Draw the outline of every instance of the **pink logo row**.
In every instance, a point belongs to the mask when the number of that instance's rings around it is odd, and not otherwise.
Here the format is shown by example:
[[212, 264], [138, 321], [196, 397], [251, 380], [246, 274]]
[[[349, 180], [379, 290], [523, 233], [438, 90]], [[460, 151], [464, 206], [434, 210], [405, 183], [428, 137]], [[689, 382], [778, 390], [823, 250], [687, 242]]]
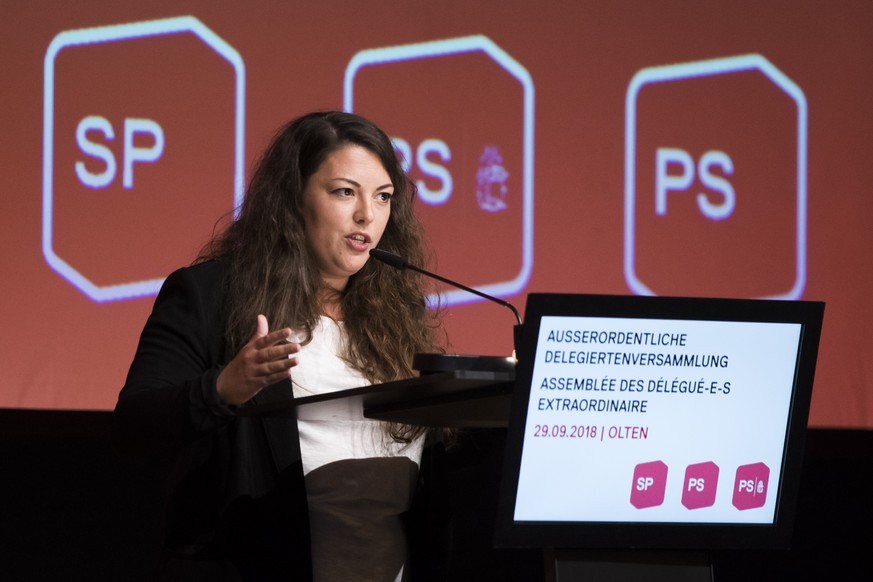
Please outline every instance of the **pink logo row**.
[[[689, 509], [694, 509], [712, 506], [715, 502], [718, 483], [719, 468], [713, 461], [690, 465], [686, 468], [681, 499], [682, 505]], [[638, 464], [635, 468], [630, 501], [633, 506], [639, 509], [661, 505], [664, 501], [668, 469], [667, 465], [660, 460], [646, 463]], [[737, 467], [733, 490], [732, 504], [739, 510], [744, 510], [762, 507], [766, 501], [770, 469], [762, 462]]]

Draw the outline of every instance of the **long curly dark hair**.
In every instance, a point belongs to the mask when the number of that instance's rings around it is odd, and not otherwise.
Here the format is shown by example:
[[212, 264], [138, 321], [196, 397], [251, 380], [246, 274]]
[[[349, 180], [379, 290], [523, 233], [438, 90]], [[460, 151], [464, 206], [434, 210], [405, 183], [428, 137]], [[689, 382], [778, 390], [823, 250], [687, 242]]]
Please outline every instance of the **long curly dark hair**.
[[[256, 166], [237, 219], [205, 246], [197, 261], [217, 259], [226, 264], [228, 277], [226, 340], [228, 360], [253, 336], [257, 314], [265, 314], [273, 330], [287, 326], [305, 332], [309, 338], [322, 312], [321, 302], [327, 290], [306, 240], [302, 195], [307, 182], [332, 152], [349, 145], [363, 146], [381, 160], [394, 188], [389, 218], [378, 247], [407, 257], [411, 264], [426, 264], [421, 225], [412, 211], [416, 188], [407, 177], [387, 135], [372, 122], [357, 115], [336, 111], [311, 113], [292, 121], [280, 129]], [[370, 260], [351, 278], [339, 298], [344, 321], [347, 352], [341, 356], [373, 383], [413, 377], [412, 354], [436, 350], [434, 334], [439, 325], [436, 313], [427, 309], [423, 284], [419, 277]], [[406, 441], [423, 432], [418, 428], [391, 424], [389, 434], [396, 440]]]

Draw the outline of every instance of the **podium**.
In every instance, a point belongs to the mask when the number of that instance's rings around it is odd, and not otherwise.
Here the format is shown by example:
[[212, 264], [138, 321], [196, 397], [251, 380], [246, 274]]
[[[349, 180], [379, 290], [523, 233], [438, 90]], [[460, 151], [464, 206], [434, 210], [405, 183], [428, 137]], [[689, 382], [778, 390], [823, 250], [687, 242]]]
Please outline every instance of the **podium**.
[[824, 304], [819, 302], [609, 295], [528, 294], [525, 323], [515, 341], [519, 361], [483, 356], [421, 355], [414, 364], [420, 378], [245, 408], [240, 413], [317, 419], [366, 418], [432, 427], [508, 429], [491, 450], [500, 449], [499, 462], [488, 468], [503, 472], [472, 480], [470, 489], [491, 495], [488, 483], [498, 488], [494, 543], [499, 548], [555, 548], [551, 563], [556, 580], [712, 580], [710, 552], [725, 549], [780, 549], [790, 544]]

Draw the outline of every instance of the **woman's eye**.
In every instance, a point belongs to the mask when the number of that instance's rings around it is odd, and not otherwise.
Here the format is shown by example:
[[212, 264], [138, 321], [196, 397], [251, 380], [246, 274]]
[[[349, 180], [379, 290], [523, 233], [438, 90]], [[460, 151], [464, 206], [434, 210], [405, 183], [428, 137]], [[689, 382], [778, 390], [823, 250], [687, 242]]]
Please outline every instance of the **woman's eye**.
[[351, 196], [355, 193], [354, 192], [351, 188], [340, 188], [336, 190], [334, 190], [334, 193], [339, 195], [342, 196]]
[[393, 193], [389, 192], [379, 192], [377, 196], [379, 200], [387, 202], [390, 201], [393, 196]]

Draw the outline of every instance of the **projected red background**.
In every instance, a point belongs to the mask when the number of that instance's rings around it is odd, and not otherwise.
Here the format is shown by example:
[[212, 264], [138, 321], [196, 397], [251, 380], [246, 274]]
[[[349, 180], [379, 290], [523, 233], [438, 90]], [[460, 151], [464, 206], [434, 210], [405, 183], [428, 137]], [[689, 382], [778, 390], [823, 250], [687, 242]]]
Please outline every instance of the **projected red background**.
[[[873, 51], [869, 43], [873, 6], [866, 2], [613, 2], [609, 3], [445, 2], [434, 5], [404, 1], [295, 3], [153, 2], [146, 7], [109, 2], [14, 4], [0, 19], [4, 89], [0, 259], [3, 275], [0, 408], [112, 409], [154, 295], [141, 290], [190, 260], [233, 206], [239, 183], [278, 125], [309, 110], [349, 108], [374, 119], [398, 140], [424, 193], [418, 207], [437, 258], [431, 267], [450, 278], [495, 292], [521, 308], [527, 292], [638, 294], [637, 281], [657, 294], [740, 297], [790, 296], [827, 303], [810, 423], [819, 426], [873, 427], [873, 319], [868, 302], [873, 293], [873, 213], [868, 192], [873, 181], [869, 136], [873, 134]], [[509, 354], [513, 316], [502, 307], [475, 302], [451, 305], [445, 313], [451, 352]], [[143, 33], [149, 22], [194, 17], [201, 31]], [[776, 74], [718, 69], [741, 55], [760, 55]], [[108, 41], [114, 26], [133, 23], [136, 34]], [[671, 75], [703, 62], [708, 73]], [[632, 81], [640, 75], [659, 78], [632, 91]]]

